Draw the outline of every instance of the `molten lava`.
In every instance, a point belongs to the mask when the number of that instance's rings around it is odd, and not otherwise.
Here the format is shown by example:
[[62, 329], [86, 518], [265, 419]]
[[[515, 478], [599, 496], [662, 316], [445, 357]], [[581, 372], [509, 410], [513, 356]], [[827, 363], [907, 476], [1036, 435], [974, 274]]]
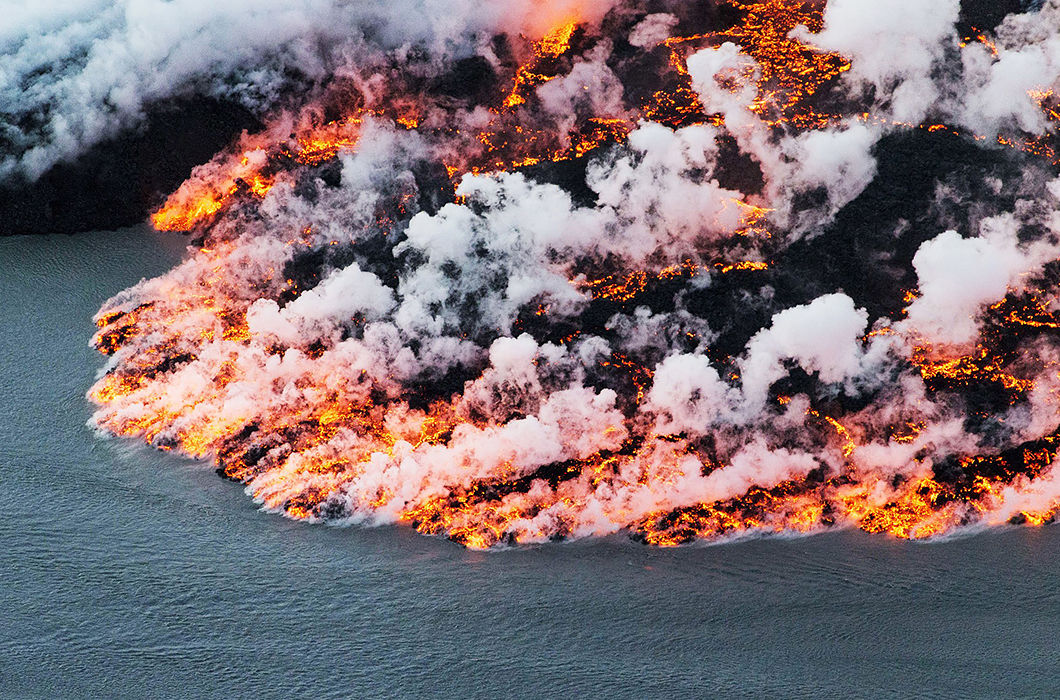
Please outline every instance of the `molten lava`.
[[[746, 106], [775, 141], [841, 125], [897, 125], [828, 101], [827, 89], [852, 68], [851, 60], [800, 41], [796, 27], [822, 31], [825, 3], [807, 0], [729, 1], [735, 22], [636, 45], [638, 64], [595, 57], [627, 36], [603, 36], [603, 26], [568, 19], [540, 39], [515, 46], [524, 61], [494, 57], [495, 89], [488, 97], [472, 97], [380, 62], [359, 99], [343, 99], [358, 81], [335, 81], [294, 114], [284, 113], [199, 168], [151, 218], [158, 230], [195, 230], [199, 246], [174, 272], [116, 296], [97, 316], [96, 348], [113, 359], [90, 393], [100, 428], [215, 461], [221, 475], [246, 484], [260, 504], [298, 519], [404, 523], [473, 548], [623, 532], [660, 547], [752, 533], [809, 532], [845, 526], [923, 540], [975, 523], [1047, 523], [1060, 511], [1060, 499], [1039, 491], [1056, 457], [1059, 419], [1048, 425], [1060, 383], [1051, 343], [1060, 336], [1060, 317], [1046, 297], [1044, 277], [982, 310], [980, 337], [971, 346], [926, 340], [899, 314], [870, 328], [850, 303], [857, 327], [845, 335], [768, 305], [791, 282], [782, 266], [793, 207], [775, 206], [783, 185], [767, 177], [740, 192], [721, 153], [726, 119], [705, 113], [686, 66], [688, 55], [733, 42], [753, 64], [753, 98]], [[1055, 163], [1050, 135], [999, 141]], [[623, 89], [641, 65], [658, 65], [660, 90]], [[669, 199], [641, 184], [646, 172], [659, 182], [696, 183]], [[399, 143], [392, 161], [356, 160], [379, 144], [369, 138]], [[1051, 91], [1034, 96], [1048, 120], [1060, 121]], [[617, 87], [601, 96], [585, 76], [614, 76]], [[916, 124], [908, 128], [952, 131], [943, 124]], [[988, 35], [973, 37], [998, 55]]]

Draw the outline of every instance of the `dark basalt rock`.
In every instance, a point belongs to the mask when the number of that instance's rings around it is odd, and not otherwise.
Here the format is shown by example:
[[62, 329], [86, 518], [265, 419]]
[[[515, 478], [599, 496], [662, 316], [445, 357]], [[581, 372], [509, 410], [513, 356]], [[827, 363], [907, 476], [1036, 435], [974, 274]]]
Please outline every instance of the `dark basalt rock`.
[[92, 147], [75, 161], [56, 164], [33, 183], [20, 178], [0, 183], [0, 235], [74, 233], [96, 230], [110, 230], [142, 222], [163, 197], [181, 184], [195, 166], [208, 161], [219, 151], [230, 144], [244, 129], [254, 130], [261, 126], [251, 113], [237, 104], [196, 96], [149, 107], [146, 122], [138, 130], [128, 130], [115, 138]]
[[944, 182], [956, 182], [965, 196], [951, 213], [952, 224], [963, 230], [972, 230], [978, 202], [989, 201], [1001, 212], [1014, 202], [988, 191], [987, 178], [995, 176], [1007, 181], [1017, 181], [1028, 160], [1007, 150], [982, 148], [973, 141], [943, 132], [933, 133], [921, 130], [884, 137], [873, 150], [878, 164], [877, 175], [861, 194], [843, 208], [823, 233], [798, 241], [777, 257], [776, 297], [786, 306], [805, 303], [822, 294], [843, 291], [853, 298], [857, 306], [867, 308], [871, 318], [883, 316], [893, 317], [904, 306], [903, 293], [917, 284], [911, 261], [922, 243], [944, 232], [937, 218], [937, 187]]
[[484, 57], [476, 55], [456, 61], [448, 72], [436, 79], [430, 87], [432, 93], [475, 103], [484, 102], [496, 93], [499, 80], [492, 66]]
[[991, 31], [997, 27], [1008, 14], [1023, 12], [1032, 9], [1036, 9], [1041, 3], [1034, 0], [962, 0], [959, 18], [957, 25], [958, 31], [965, 36], [972, 34], [974, 29], [978, 31]]
[[571, 197], [574, 204], [581, 207], [590, 207], [596, 205], [597, 195], [587, 184], [587, 168], [592, 159], [599, 158], [606, 145], [583, 156], [555, 161], [544, 160], [533, 165], [520, 167], [515, 170], [524, 173], [528, 179], [541, 183], [554, 184], [566, 191]]

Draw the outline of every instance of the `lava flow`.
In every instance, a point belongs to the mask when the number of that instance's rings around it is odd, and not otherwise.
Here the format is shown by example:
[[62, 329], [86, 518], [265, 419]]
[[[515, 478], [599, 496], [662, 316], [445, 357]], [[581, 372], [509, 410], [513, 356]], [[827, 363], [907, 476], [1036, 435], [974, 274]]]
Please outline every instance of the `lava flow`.
[[[99, 311], [94, 346], [111, 360], [88, 396], [99, 406], [93, 421], [102, 430], [211, 460], [266, 508], [300, 519], [344, 523], [402, 523], [474, 548], [623, 533], [662, 546], [766, 533], [810, 533], [843, 526], [919, 540], [986, 525], [1050, 523], [1060, 511], [1060, 473], [1052, 471], [1060, 438], [1060, 183], [1055, 153], [1058, 115], [1053, 91], [1060, 69], [1021, 92], [1019, 114], [969, 111], [991, 97], [993, 71], [1039, 41], [1018, 15], [997, 29], [959, 36], [956, 3], [917, 23], [920, 53], [881, 68], [873, 41], [846, 42], [843, 8], [812, 0], [642, 3], [628, 0], [601, 14], [571, 14], [536, 39], [505, 26], [459, 53], [423, 47], [351, 52], [334, 74], [265, 115], [264, 125], [199, 167], [151, 216], [158, 230], [191, 232], [194, 245], [177, 269], [118, 294]], [[918, 121], [908, 121], [910, 90], [928, 94], [933, 79], [947, 82]]]

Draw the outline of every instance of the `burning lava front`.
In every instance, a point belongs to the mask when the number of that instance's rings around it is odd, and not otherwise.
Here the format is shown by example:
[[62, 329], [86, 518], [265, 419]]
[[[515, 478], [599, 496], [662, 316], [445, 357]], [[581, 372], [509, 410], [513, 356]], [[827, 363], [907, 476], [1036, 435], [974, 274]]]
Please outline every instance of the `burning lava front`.
[[[313, 522], [400, 523], [475, 548], [625, 532], [650, 545], [671, 545], [760, 533], [808, 533], [845, 526], [917, 540], [984, 525], [1050, 523], [1060, 511], [1060, 296], [1060, 182], [1057, 164], [1057, 75], [1026, 90], [1023, 117], [980, 124], [965, 110], [993, 68], [1037, 45], [1018, 19], [962, 37], [950, 23], [900, 75], [845, 45], [842, 8], [813, 0], [639, 3], [629, 0], [596, 20], [572, 13], [540, 37], [503, 32], [479, 40], [473, 55], [436, 55], [407, 48], [360, 57], [200, 167], [151, 216], [156, 229], [190, 232], [195, 243], [177, 269], [118, 294], [98, 313], [94, 345], [111, 360], [90, 394], [100, 429], [214, 461], [223, 476], [241, 482], [264, 507]], [[913, 122], [904, 99], [939, 74], [966, 95], [942, 95]], [[892, 168], [889, 148], [914, 153]]]

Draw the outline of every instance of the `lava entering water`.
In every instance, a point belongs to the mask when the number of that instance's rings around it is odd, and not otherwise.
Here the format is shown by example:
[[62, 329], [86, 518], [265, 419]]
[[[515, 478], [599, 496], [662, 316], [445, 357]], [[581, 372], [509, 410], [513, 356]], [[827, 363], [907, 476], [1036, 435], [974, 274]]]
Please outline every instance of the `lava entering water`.
[[[1050, 82], [1025, 88], [1019, 114], [977, 121], [969, 110], [1003, 65], [1042, 47], [1018, 15], [996, 31], [957, 35], [957, 3], [940, 3], [941, 30], [911, 13], [921, 41], [901, 72], [849, 38], [844, 1], [662, 3], [666, 11], [649, 13], [636, 2], [619, 3], [600, 20], [569, 16], [538, 40], [502, 33], [481, 40], [470, 57], [418, 55], [408, 48], [363, 56], [196, 171], [151, 218], [159, 230], [192, 230], [197, 244], [175, 270], [119, 294], [98, 313], [95, 346], [112, 360], [90, 394], [101, 429], [215, 461], [222, 475], [243, 482], [264, 506], [303, 520], [404, 523], [475, 548], [626, 531], [648, 544], [669, 545], [754, 532], [812, 532], [840, 525], [920, 539], [979, 524], [1048, 522], [1060, 511], [1057, 454], [1060, 377], [1060, 191], [1055, 154], [1058, 113]], [[885, 169], [887, 149], [910, 146], [950, 165], [913, 194], [904, 174]], [[911, 119], [910, 90], [923, 99], [934, 76], [960, 74], [962, 94], [942, 94]]]

